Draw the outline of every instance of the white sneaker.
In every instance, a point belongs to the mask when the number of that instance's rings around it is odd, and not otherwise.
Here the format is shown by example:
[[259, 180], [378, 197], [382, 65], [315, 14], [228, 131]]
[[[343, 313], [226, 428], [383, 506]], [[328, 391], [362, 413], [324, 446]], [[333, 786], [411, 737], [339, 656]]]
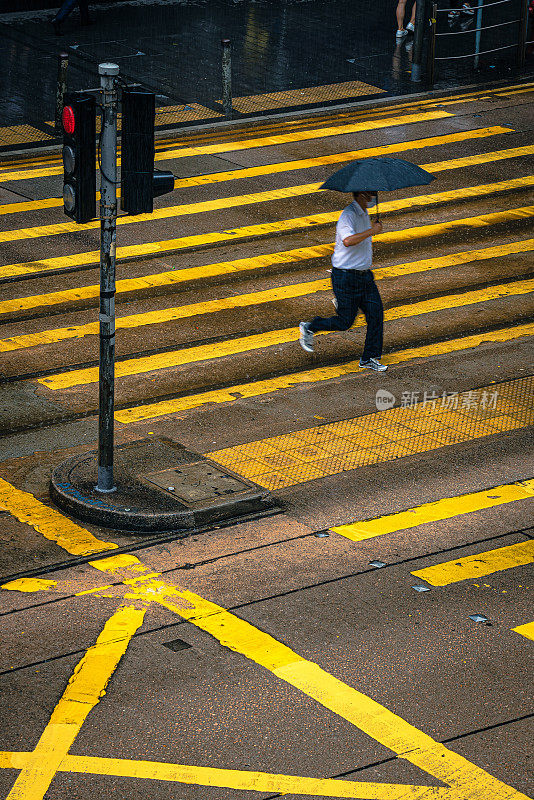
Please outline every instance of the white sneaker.
[[472, 16], [474, 15], [474, 10], [468, 3], [464, 3], [462, 7], [461, 13]]
[[407, 30], [403, 29], [401, 30], [397, 30], [396, 35], [396, 39], [399, 40], [403, 39], [407, 34], [408, 33]]
[[409, 22], [406, 27], [406, 30], [413, 33], [415, 29], [414, 24], [411, 22]]
[[360, 359], [359, 364], [360, 368], [368, 368], [378, 372], [382, 372], [387, 370], [387, 365], [381, 363], [378, 359], [374, 358], [370, 358], [369, 360]]
[[314, 352], [313, 343], [313, 333], [308, 330], [308, 323], [302, 321], [299, 326], [300, 336], [299, 341], [301, 346], [305, 351], [310, 352]]

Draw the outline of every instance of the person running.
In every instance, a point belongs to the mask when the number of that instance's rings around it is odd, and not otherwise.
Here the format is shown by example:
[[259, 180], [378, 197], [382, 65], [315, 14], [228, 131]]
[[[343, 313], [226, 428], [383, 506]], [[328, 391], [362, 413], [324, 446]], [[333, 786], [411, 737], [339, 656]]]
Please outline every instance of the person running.
[[353, 193], [354, 201], [344, 209], [337, 223], [335, 245], [332, 257], [332, 287], [335, 296], [337, 315], [329, 318], [316, 317], [310, 322], [301, 322], [299, 327], [301, 347], [308, 352], [313, 352], [313, 335], [320, 331], [347, 331], [353, 324], [359, 308], [363, 309], [367, 325], [365, 344], [359, 366], [382, 372], [388, 367], [380, 362], [383, 343], [383, 308], [382, 301], [371, 270], [372, 262], [372, 235], [382, 232], [382, 224], [378, 222], [371, 223], [367, 209], [376, 204], [376, 193], [371, 191]]
[[415, 29], [416, 3], [413, 4], [410, 21], [404, 29], [404, 22], [407, 0], [398, 0], [396, 12], [397, 24], [397, 28], [396, 39], [399, 40], [403, 39], [409, 32], [413, 33]]

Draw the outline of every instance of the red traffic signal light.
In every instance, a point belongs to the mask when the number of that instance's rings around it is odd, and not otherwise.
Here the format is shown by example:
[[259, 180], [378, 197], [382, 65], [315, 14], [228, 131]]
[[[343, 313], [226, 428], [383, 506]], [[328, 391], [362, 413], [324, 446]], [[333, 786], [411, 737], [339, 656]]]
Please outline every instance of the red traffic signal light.
[[87, 222], [96, 217], [96, 104], [93, 96], [83, 92], [65, 94], [65, 105], [62, 113], [64, 182], [63, 189], [64, 213], [79, 223]]
[[72, 106], [64, 106], [62, 114], [62, 123], [65, 133], [72, 135], [75, 130], [76, 123], [74, 110], [73, 110]]

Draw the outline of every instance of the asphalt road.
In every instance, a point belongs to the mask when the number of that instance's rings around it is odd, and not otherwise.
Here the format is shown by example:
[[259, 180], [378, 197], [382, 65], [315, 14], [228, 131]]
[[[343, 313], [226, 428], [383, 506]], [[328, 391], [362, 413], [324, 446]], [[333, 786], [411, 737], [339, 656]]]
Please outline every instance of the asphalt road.
[[[343, 797], [385, 800], [517, 800], [534, 795], [529, 763], [532, 735], [532, 469], [532, 117], [533, 86], [515, 86], [212, 130], [158, 140], [157, 160], [181, 176], [174, 193], [157, 201], [153, 217], [121, 218], [118, 231], [116, 442], [167, 437], [271, 488], [283, 511], [272, 516], [151, 542], [129, 531], [111, 531], [68, 519], [51, 504], [47, 486], [54, 466], [95, 446], [97, 435], [98, 225], [74, 226], [62, 214], [60, 156], [27, 155], [0, 162], [2, 229], [0, 506], [2, 601], [0, 796], [13, 800], [166, 797], [189, 799]], [[374, 241], [375, 272], [386, 309], [384, 375], [357, 368], [365, 328], [316, 338], [313, 355], [298, 347], [298, 322], [332, 310], [328, 271], [333, 229], [344, 199], [317, 186], [350, 159], [379, 153], [407, 158], [435, 173], [434, 183], [380, 198], [384, 233]], [[378, 390], [394, 395], [394, 408], [377, 410]]]

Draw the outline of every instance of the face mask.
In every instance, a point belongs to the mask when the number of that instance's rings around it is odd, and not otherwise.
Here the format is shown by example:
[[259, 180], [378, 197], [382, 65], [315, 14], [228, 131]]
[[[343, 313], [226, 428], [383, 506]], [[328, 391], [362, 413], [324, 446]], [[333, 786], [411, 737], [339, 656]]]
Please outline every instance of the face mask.
[[376, 207], [376, 196], [373, 196], [367, 203], [367, 208], [373, 208], [375, 205]]

